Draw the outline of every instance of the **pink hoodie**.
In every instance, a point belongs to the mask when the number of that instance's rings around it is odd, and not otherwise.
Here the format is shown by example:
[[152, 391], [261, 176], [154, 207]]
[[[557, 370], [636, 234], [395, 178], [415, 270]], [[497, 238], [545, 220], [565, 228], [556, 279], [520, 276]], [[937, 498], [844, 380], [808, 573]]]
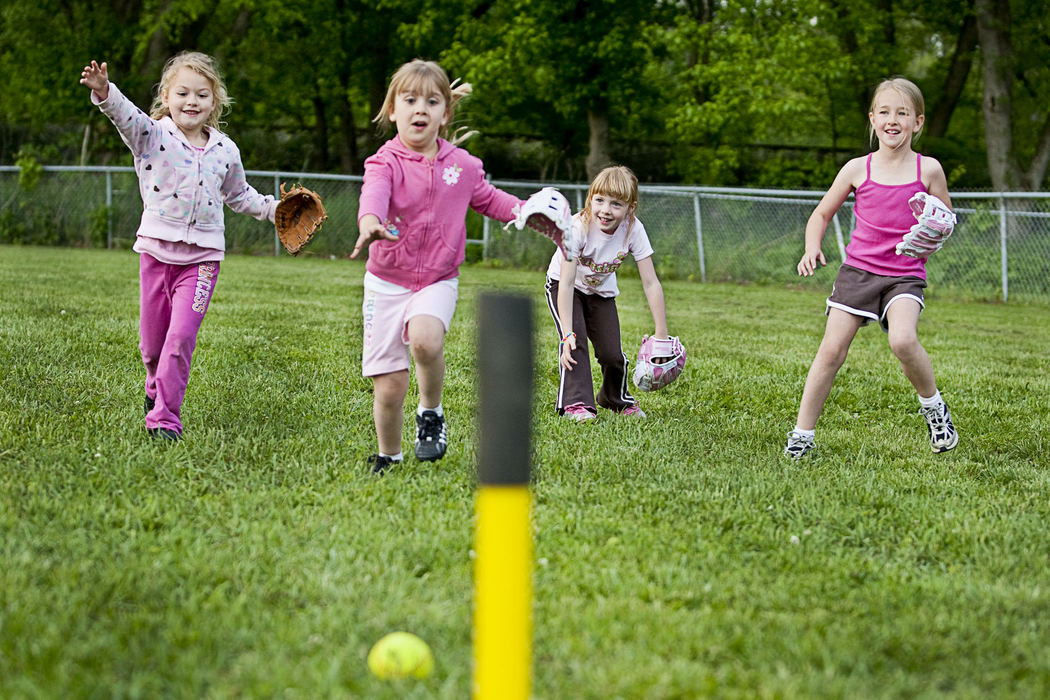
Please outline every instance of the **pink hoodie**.
[[522, 203], [518, 198], [495, 187], [486, 180], [482, 160], [443, 139], [438, 140], [439, 150], [433, 161], [405, 147], [396, 135], [365, 161], [365, 174], [359, 203], [358, 220], [368, 214], [373, 214], [390, 229], [399, 230], [399, 240], [376, 239], [370, 245], [366, 269], [377, 277], [415, 291], [439, 281], [455, 278], [465, 257], [466, 233], [465, 219], [468, 207], [485, 216], [507, 223], [514, 218], [513, 208]]

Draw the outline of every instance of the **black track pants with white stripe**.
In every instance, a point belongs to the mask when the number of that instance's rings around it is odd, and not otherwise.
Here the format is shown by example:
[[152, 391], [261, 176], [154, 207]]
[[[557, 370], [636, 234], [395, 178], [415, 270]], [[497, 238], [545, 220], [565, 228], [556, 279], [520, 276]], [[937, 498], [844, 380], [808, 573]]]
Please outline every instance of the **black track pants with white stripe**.
[[[556, 407], [561, 413], [568, 404], [581, 403], [591, 408], [597, 405], [619, 412], [637, 403], [628, 388], [629, 362], [622, 350], [620, 328], [615, 298], [586, 294], [574, 289], [573, 320], [571, 329], [576, 332], [576, 348], [572, 356], [577, 363], [570, 372], [559, 366], [560, 373]], [[561, 322], [557, 309], [558, 281], [548, 278], [545, 287], [548, 306], [554, 320], [559, 340], [569, 332], [569, 328]], [[592, 380], [588, 340], [592, 346], [602, 374], [602, 382], [596, 398]]]

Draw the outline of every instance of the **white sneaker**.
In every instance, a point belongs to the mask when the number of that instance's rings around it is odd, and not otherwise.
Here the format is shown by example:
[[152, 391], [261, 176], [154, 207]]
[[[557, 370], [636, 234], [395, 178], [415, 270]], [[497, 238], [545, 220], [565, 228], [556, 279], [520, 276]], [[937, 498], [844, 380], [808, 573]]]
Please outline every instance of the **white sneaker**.
[[925, 417], [928, 425], [931, 447], [934, 453], [942, 453], [952, 449], [958, 444], [959, 436], [951, 420], [950, 413], [946, 403], [942, 402], [934, 407], [921, 407], [919, 412]]
[[783, 454], [794, 459], [799, 459], [811, 451], [816, 448], [814, 438], [802, 435], [796, 431], [793, 430], [788, 433], [788, 440], [785, 448]]

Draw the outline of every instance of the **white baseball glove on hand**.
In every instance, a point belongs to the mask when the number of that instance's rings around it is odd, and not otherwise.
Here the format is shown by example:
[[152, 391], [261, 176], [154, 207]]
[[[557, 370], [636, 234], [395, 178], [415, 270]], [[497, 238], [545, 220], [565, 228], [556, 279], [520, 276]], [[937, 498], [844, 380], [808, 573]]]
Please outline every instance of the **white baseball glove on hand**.
[[908, 201], [917, 222], [896, 246], [895, 250], [898, 255], [904, 254], [916, 258], [924, 259], [940, 249], [951, 234], [957, 221], [957, 217], [946, 204], [933, 195], [923, 192], [918, 192]]
[[519, 230], [527, 227], [551, 239], [561, 250], [566, 260], [572, 261], [576, 242], [573, 237], [571, 208], [566, 198], [555, 188], [545, 187], [528, 198], [523, 205], [514, 208], [515, 219], [503, 227], [506, 229], [513, 225]]
[[657, 339], [647, 335], [643, 339], [637, 357], [637, 363], [632, 377], [635, 384], [641, 391], [654, 391], [665, 387], [674, 381], [683, 371], [686, 361], [686, 351], [678, 337], [671, 336], [667, 339]]

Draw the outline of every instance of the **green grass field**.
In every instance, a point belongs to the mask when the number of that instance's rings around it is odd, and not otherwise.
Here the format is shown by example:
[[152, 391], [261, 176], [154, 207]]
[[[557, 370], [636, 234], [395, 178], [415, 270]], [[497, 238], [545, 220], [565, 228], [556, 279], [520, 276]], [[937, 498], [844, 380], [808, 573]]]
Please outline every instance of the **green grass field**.
[[[359, 375], [362, 264], [345, 260], [233, 257], [224, 263], [211, 311], [202, 329], [184, 408], [185, 439], [175, 446], [147, 440], [142, 423], [143, 373], [137, 351], [137, 257], [129, 252], [0, 246], [0, 697], [108, 697], [465, 698], [471, 693], [472, 536], [477, 437], [475, 358], [477, 296], [495, 288], [527, 293], [535, 299], [536, 373], [532, 432], [535, 553], [533, 695], [537, 698], [778, 698], [1045, 697], [1050, 695], [1050, 358], [1050, 306], [955, 302], [932, 287], [920, 331], [962, 437], [953, 453], [932, 455], [913, 393], [877, 328], [860, 332], [818, 427], [819, 452], [798, 464], [780, 459], [804, 378], [823, 329], [823, 302], [835, 270], [822, 269], [825, 290], [665, 282], [672, 333], [682, 336], [691, 358], [682, 379], [663, 392], [639, 397], [650, 419], [642, 423], [603, 414], [592, 426], [576, 425], [553, 415], [556, 335], [542, 300], [542, 273], [464, 267], [459, 308], [447, 344], [451, 453], [433, 466], [412, 460], [382, 479], [369, 475], [362, 461], [374, 448], [370, 384]], [[395, 629], [413, 630], [433, 646], [437, 669], [428, 680], [390, 683], [370, 677], [364, 659], [373, 641]], [[651, 328], [638, 279], [621, 279], [620, 315], [629, 347]]]

